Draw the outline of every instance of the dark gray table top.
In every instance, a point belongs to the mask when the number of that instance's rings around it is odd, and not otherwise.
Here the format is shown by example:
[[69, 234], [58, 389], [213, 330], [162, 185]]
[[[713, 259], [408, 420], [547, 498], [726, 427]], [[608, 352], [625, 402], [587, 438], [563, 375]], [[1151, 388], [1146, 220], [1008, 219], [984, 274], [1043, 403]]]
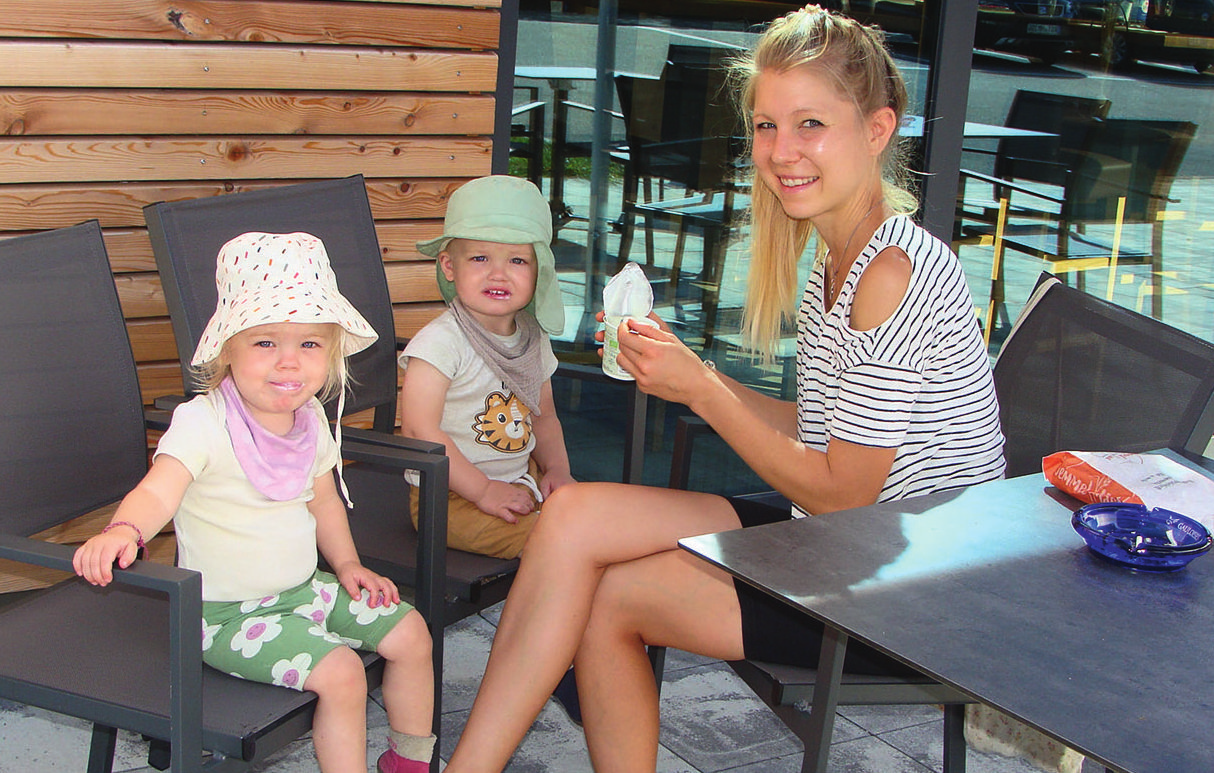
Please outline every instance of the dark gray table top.
[[1071, 510], [1079, 504], [1033, 475], [936, 495], [815, 517], [681, 540], [685, 548], [817, 618], [1037, 728], [1111, 768], [1129, 773], [1209, 773], [1214, 770], [1214, 747], [1205, 734], [1214, 728], [1214, 555], [1201, 556], [1180, 572], [1157, 574], [1129, 570], [1092, 555], [1070, 525]]

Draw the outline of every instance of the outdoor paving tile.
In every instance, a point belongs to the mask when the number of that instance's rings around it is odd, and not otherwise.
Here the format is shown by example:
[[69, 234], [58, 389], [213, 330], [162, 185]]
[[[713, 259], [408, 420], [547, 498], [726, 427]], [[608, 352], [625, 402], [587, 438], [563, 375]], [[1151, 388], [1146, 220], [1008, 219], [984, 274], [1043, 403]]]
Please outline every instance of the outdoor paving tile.
[[479, 616], [472, 616], [447, 627], [444, 638], [444, 668], [442, 696], [443, 713], [470, 710], [483, 676], [495, 630], [494, 626]]
[[[883, 741], [903, 752], [931, 770], [939, 772], [943, 770], [943, 726], [941, 721], [891, 731], [879, 735]], [[1005, 757], [997, 754], [980, 753], [968, 747], [966, 757], [966, 773], [1040, 773], [1039, 769], [1018, 758]]]
[[681, 670], [669, 676], [663, 685], [661, 703], [661, 742], [681, 757], [691, 762], [697, 770], [708, 772], [725, 770], [747, 762], [784, 756], [799, 750], [801, 744], [770, 710], [723, 664]]
[[878, 735], [899, 729], [929, 725], [935, 727], [942, 733], [943, 710], [937, 705], [866, 705], [852, 706], [838, 707], [838, 713], [871, 734]]
[[[555, 703], [550, 701], [543, 710], [503, 773], [593, 773], [582, 732]], [[461, 734], [469, 711], [444, 713], [440, 756], [444, 759], [448, 759]], [[698, 769], [666, 748], [659, 747], [657, 773], [698, 773]]]
[[799, 773], [802, 769], [803, 753], [798, 753], [761, 761], [748, 763], [719, 773]]
[[914, 759], [877, 737], [867, 736], [851, 741], [832, 744], [827, 767], [827, 773], [872, 773], [877, 770], [883, 773], [929, 773], [930, 769], [924, 766]]

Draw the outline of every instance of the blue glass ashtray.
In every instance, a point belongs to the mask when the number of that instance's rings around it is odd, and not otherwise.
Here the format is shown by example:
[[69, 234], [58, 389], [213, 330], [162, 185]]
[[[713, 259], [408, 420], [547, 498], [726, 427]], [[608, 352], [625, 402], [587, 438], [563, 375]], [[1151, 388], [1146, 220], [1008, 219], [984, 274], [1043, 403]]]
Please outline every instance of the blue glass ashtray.
[[1119, 564], [1141, 570], [1162, 572], [1181, 569], [1195, 558], [1209, 551], [1214, 541], [1206, 527], [1196, 520], [1175, 512], [1161, 508], [1148, 509], [1145, 505], [1120, 502], [1088, 504], [1074, 512], [1072, 526], [1097, 555]]

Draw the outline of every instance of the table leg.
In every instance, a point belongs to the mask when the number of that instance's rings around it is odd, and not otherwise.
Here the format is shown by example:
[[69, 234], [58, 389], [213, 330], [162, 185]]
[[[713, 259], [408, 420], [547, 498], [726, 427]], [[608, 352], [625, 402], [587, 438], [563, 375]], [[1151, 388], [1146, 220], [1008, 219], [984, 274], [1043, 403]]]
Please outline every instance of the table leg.
[[825, 626], [819, 659], [807, 734], [803, 740], [805, 746], [802, 773], [826, 773], [837, 707], [839, 689], [848, 639], [847, 634], [829, 626]]
[[944, 733], [943, 768], [944, 773], [964, 773], [966, 762], [966, 745], [964, 737], [965, 711], [965, 704], [945, 704], [944, 709], [944, 721], [945, 729]]

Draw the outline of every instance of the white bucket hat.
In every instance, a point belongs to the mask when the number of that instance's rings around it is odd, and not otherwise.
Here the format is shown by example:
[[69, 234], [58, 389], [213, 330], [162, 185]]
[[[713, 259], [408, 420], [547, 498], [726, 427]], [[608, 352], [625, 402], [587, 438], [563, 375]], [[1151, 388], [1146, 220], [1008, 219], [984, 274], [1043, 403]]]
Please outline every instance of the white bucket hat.
[[369, 347], [378, 338], [374, 329], [340, 293], [324, 245], [318, 237], [302, 232], [283, 234], [248, 232], [235, 237], [222, 247], [217, 258], [216, 279], [218, 298], [216, 310], [205, 329], [192, 359], [192, 365], [200, 366], [217, 358], [224, 343], [235, 334], [258, 325], [286, 322], [309, 323], [336, 323], [345, 330], [343, 355], [348, 356]]
[[[418, 250], [428, 256], [437, 258], [451, 240], [457, 238], [508, 244], [532, 244], [536, 255], [538, 271], [534, 296], [527, 307], [545, 331], [551, 335], [560, 335], [564, 326], [564, 315], [551, 244], [553, 234], [551, 208], [537, 187], [528, 180], [504, 175], [493, 175], [472, 180], [459, 188], [450, 198], [446, 212], [443, 235], [437, 238], [417, 243]], [[453, 283], [444, 276], [440, 266], [436, 265], [438, 286], [446, 302], [450, 303], [456, 294]]]

